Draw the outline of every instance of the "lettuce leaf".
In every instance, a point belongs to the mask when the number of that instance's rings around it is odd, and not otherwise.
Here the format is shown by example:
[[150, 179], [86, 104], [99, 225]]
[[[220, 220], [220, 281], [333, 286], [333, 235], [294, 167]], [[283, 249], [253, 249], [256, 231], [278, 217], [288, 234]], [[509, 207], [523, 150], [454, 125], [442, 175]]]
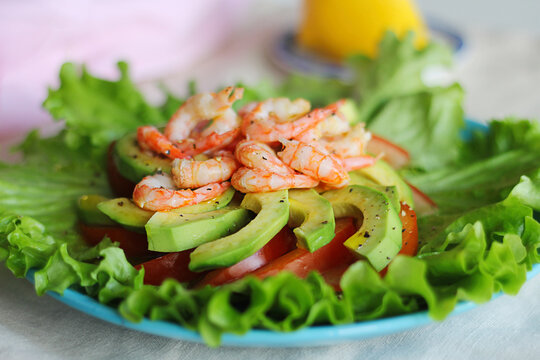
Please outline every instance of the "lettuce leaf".
[[[434, 200], [442, 213], [457, 213], [496, 202], [504, 198], [510, 190], [520, 179], [521, 175], [528, 174], [532, 178], [537, 178], [540, 165], [540, 125], [532, 121], [524, 120], [518, 121], [510, 118], [499, 121], [495, 120], [489, 123], [489, 128], [487, 132], [476, 132], [472, 140], [461, 145], [460, 154], [454, 164], [441, 169], [428, 172], [409, 172], [404, 174], [412, 184], [420, 188]], [[537, 199], [538, 194], [532, 194], [529, 199]]]
[[439, 168], [455, 160], [458, 154], [459, 132], [464, 125], [462, 104], [463, 90], [457, 83], [447, 88], [435, 88], [425, 92], [398, 97], [388, 101], [370, 120], [369, 130], [377, 134], [382, 135], [408, 150], [411, 156], [411, 166], [426, 169], [434, 169]]
[[119, 138], [127, 132], [135, 130], [138, 126], [148, 124], [158, 125], [165, 123], [168, 119], [161, 110], [148, 104], [128, 75], [128, 64], [119, 61], [120, 80], [116, 81], [110, 81], [91, 76], [84, 67], [80, 72], [78, 67], [71, 63], [64, 64], [60, 71], [60, 86], [57, 90], [49, 89], [48, 96], [43, 105], [56, 120], [64, 120], [67, 128], [66, 141], [70, 148], [88, 147], [95, 152], [103, 153], [110, 142]]
[[356, 55], [347, 60], [355, 75], [353, 93], [360, 106], [360, 121], [366, 122], [368, 127], [375, 113], [387, 102], [395, 98], [429, 91], [431, 89], [424, 82], [422, 78], [423, 71], [430, 66], [450, 66], [452, 62], [452, 56], [449, 49], [437, 43], [431, 43], [421, 50], [416, 49], [414, 45], [414, 33], [408, 33], [404, 38], [400, 39], [392, 32], [388, 31], [383, 38], [379, 46], [379, 54], [376, 58], [372, 59], [363, 55]]

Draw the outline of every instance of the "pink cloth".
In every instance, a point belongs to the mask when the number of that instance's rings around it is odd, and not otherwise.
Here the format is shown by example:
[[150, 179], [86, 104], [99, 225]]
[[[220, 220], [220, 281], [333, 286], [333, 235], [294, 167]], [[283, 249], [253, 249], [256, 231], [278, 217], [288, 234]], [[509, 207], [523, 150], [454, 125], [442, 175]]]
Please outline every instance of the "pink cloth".
[[240, 3], [234, 0], [207, 0], [203, 1], [183, 0], [156, 0], [152, 1], [128, 0], [63, 0], [31, 1], [3, 0], [0, 4], [0, 141], [38, 126], [47, 126], [52, 121], [40, 105], [47, 95], [47, 87], [58, 85], [58, 71], [63, 62], [85, 63], [92, 72], [102, 76], [115, 78], [117, 74], [116, 64], [117, 60], [128, 60], [133, 78], [138, 81], [158, 78], [191, 65], [224, 41], [233, 29], [235, 10]]

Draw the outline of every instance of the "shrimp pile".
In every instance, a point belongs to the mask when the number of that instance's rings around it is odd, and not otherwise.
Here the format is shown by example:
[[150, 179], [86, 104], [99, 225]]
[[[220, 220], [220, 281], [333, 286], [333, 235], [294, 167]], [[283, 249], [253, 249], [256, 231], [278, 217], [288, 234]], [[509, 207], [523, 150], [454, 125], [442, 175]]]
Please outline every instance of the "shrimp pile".
[[345, 103], [341, 100], [322, 108], [312, 109], [310, 103], [304, 99], [275, 98], [246, 104], [237, 113], [232, 105], [243, 97], [243, 88], [228, 87], [217, 93], [203, 93], [192, 96], [176, 111], [167, 124], [163, 133], [154, 126], [141, 126], [136, 133], [141, 150], [156, 153], [172, 160], [171, 175], [160, 172], [147, 176], [134, 187], [133, 200], [141, 208], [154, 211], [166, 211], [212, 199], [220, 195], [231, 186], [243, 193], [267, 192], [293, 188], [341, 188], [349, 183], [348, 171], [373, 165], [377, 159], [363, 153], [370, 136], [361, 123], [351, 127], [340, 109]]

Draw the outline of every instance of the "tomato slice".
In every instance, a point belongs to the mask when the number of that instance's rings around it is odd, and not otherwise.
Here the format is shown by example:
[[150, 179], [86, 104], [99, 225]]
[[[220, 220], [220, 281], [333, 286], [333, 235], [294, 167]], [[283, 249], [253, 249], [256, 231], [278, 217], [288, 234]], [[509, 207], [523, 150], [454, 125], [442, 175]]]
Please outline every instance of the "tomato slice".
[[92, 246], [97, 245], [106, 235], [114, 242], [118, 242], [120, 247], [124, 250], [126, 257], [138, 258], [152, 256], [160, 253], [153, 252], [148, 249], [147, 239], [145, 234], [134, 232], [121, 227], [105, 226], [95, 226], [87, 225], [83, 223], [79, 223], [79, 228], [83, 237], [88, 244]]
[[418, 232], [417, 219], [415, 211], [407, 204], [402, 202], [401, 205], [400, 218], [403, 226], [402, 233], [402, 247], [399, 254], [411, 256], [415, 256], [418, 251]]
[[256, 276], [262, 279], [277, 274], [282, 271], [289, 271], [302, 278], [306, 277], [311, 271], [317, 270], [321, 273], [338, 265], [349, 264], [354, 262], [357, 258], [342, 243], [356, 232], [356, 227], [352, 218], [343, 218], [336, 221], [335, 237], [330, 243], [312, 253], [302, 248], [298, 248], [274, 260], [268, 264], [253, 272], [252, 275]]
[[[398, 254], [398, 255], [415, 256], [418, 251], [418, 230], [416, 213], [408, 204], [401, 202], [401, 210], [399, 215], [402, 223], [402, 247]], [[385, 276], [388, 268], [388, 265], [378, 273], [382, 276]]]
[[144, 283], [152, 285], [161, 285], [164, 280], [168, 278], [172, 278], [177, 280], [180, 282], [190, 282], [201, 277], [205, 273], [198, 273], [190, 271], [188, 267], [190, 259], [190, 253], [194, 250], [187, 250], [183, 251], [170, 253], [135, 266], [136, 269], [141, 269], [143, 266], [145, 270]]
[[269, 263], [271, 261], [287, 253], [295, 248], [296, 239], [291, 229], [286, 226], [277, 234], [262, 248], [257, 252], [249, 257], [234, 265], [226, 268], [214, 270], [208, 273], [197, 285], [197, 287], [208, 285], [216, 286], [232, 282], [239, 279]]
[[112, 142], [108, 148], [107, 159], [107, 168], [108, 180], [114, 194], [120, 197], [124, 197], [131, 198], [133, 193], [134, 188], [136, 184], [130, 180], [124, 177], [118, 170], [115, 163], [113, 153], [115, 142]]
[[438, 208], [435, 202], [424, 193], [416, 187], [408, 183], [409, 187], [411, 188], [415, 207], [417, 213], [426, 215], [427, 214], [431, 214], [435, 212]]
[[400, 168], [408, 164], [410, 160], [410, 155], [406, 150], [399, 146], [379, 136], [372, 133], [371, 138], [366, 147], [366, 151], [371, 154], [376, 155], [383, 153], [383, 160], [387, 161], [392, 167], [396, 168]]

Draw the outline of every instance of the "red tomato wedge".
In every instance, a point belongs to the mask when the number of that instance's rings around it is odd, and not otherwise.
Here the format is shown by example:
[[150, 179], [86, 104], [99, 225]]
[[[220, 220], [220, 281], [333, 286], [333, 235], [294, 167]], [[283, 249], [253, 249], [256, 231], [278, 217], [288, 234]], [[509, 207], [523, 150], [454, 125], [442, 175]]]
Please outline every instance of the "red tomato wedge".
[[431, 214], [435, 212], [438, 208], [435, 202], [431, 199], [424, 193], [414, 186], [408, 183], [409, 187], [411, 188], [414, 202], [415, 208], [416, 213], [424, 215]]
[[232, 282], [239, 279], [252, 272], [258, 269], [295, 248], [296, 239], [291, 229], [285, 227], [277, 234], [262, 248], [256, 253], [234, 265], [226, 268], [214, 270], [208, 273], [196, 287], [201, 287], [207, 285], [217, 286]]
[[147, 257], [160, 253], [153, 252], [148, 250], [147, 238], [145, 234], [134, 232], [121, 227], [105, 226], [92, 226], [81, 223], [79, 223], [79, 228], [83, 237], [88, 244], [92, 246], [97, 245], [106, 235], [114, 242], [118, 242], [120, 247], [124, 250], [126, 257]]
[[[418, 251], [418, 232], [417, 219], [415, 211], [407, 204], [402, 202], [401, 205], [401, 210], [399, 215], [402, 223], [402, 247], [398, 254], [398, 255], [415, 256]], [[381, 276], [384, 276], [386, 274], [388, 267], [386, 267], [380, 271]]]
[[107, 168], [108, 180], [114, 194], [120, 197], [124, 197], [131, 198], [133, 193], [134, 188], [136, 184], [123, 176], [119, 172], [114, 161], [113, 152], [114, 147], [115, 143], [112, 142], [108, 149], [107, 160]]
[[403, 226], [402, 233], [402, 247], [399, 254], [411, 256], [415, 256], [418, 251], [418, 232], [417, 219], [415, 211], [407, 204], [402, 202], [401, 205], [400, 218]]
[[144, 267], [145, 270], [144, 283], [152, 285], [160, 285], [165, 279], [170, 278], [176, 279], [180, 282], [190, 282], [199, 278], [204, 274], [190, 271], [188, 267], [190, 259], [190, 253], [194, 250], [187, 250], [185, 251], [170, 253], [135, 266], [138, 269]]
[[342, 243], [355, 233], [357, 229], [352, 218], [343, 218], [336, 221], [335, 237], [330, 243], [312, 253], [304, 249], [298, 248], [278, 258], [252, 273], [251, 274], [262, 279], [277, 274], [282, 271], [289, 271], [302, 278], [306, 277], [311, 271], [317, 270], [321, 273], [338, 265], [350, 264], [357, 259]]
[[371, 139], [368, 143], [365, 151], [374, 155], [384, 154], [382, 159], [388, 162], [392, 167], [396, 168], [400, 168], [408, 164], [410, 160], [410, 156], [408, 152], [404, 149], [397, 145], [381, 137], [372, 133]]
[[334, 288], [335, 291], [342, 291], [340, 284], [341, 279], [343, 275], [347, 270], [351, 264], [349, 263], [344, 263], [326, 271], [322, 272], [321, 276], [322, 275], [326, 283]]

